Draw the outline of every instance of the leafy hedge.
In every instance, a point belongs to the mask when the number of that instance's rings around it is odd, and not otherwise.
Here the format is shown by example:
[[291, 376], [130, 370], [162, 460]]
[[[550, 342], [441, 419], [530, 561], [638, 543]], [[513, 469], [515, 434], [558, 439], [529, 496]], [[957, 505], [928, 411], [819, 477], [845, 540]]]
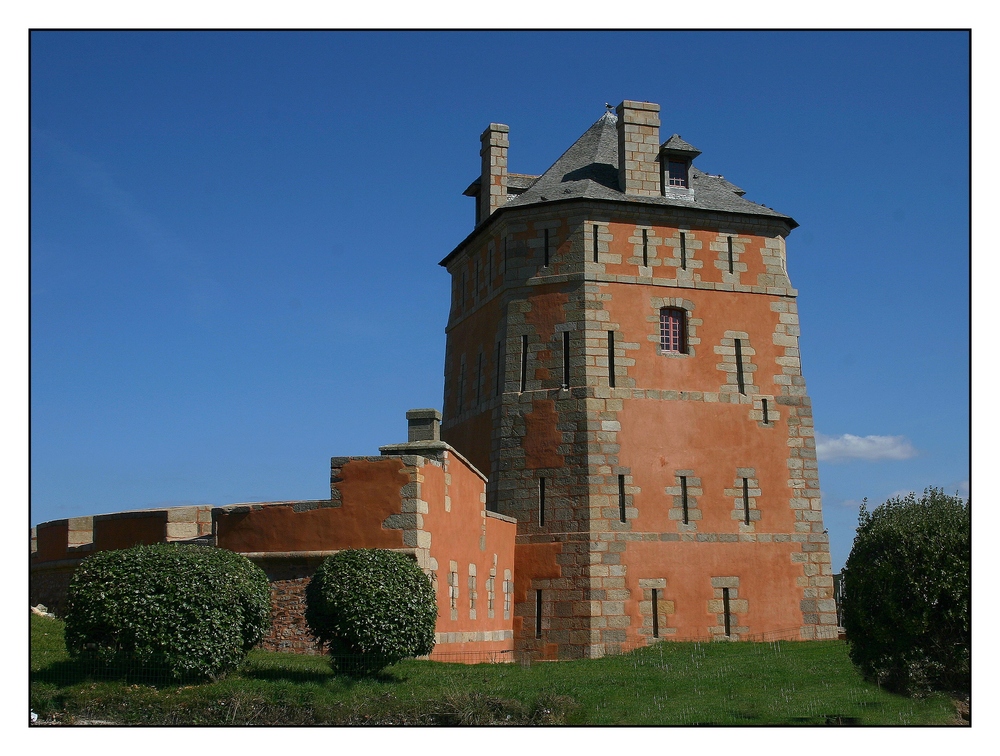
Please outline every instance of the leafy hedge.
[[67, 650], [76, 658], [89, 658], [113, 669], [154, 675], [163, 674], [173, 679], [214, 678], [236, 668], [270, 628], [270, 590], [266, 574], [244, 557], [223, 549], [200, 546], [161, 544], [98, 553], [84, 560], [72, 576], [68, 594], [65, 633]]
[[433, 648], [437, 609], [434, 591], [428, 578], [411, 558], [395, 552], [376, 549], [345, 550], [325, 559], [307, 587], [306, 620], [314, 635], [328, 647], [334, 666], [345, 673], [370, 674], [405, 658], [429, 654]]
[[850, 656], [865, 677], [897, 692], [918, 692], [930, 689], [967, 691], [970, 685], [971, 512], [969, 502], [929, 487], [918, 500], [913, 493], [904, 498], [892, 498], [869, 513], [862, 504], [856, 538], [844, 572], [844, 623], [850, 645]]

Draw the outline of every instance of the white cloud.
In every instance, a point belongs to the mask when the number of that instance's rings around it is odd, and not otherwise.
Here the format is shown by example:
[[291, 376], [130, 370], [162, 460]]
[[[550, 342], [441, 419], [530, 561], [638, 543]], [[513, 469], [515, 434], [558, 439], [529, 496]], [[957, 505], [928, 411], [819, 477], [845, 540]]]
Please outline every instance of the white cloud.
[[853, 459], [878, 460], [882, 459], [899, 460], [909, 459], [917, 455], [917, 451], [905, 436], [883, 436], [871, 435], [862, 437], [850, 434], [844, 434], [840, 436], [828, 436], [816, 433], [817, 458], [824, 461], [843, 461]]

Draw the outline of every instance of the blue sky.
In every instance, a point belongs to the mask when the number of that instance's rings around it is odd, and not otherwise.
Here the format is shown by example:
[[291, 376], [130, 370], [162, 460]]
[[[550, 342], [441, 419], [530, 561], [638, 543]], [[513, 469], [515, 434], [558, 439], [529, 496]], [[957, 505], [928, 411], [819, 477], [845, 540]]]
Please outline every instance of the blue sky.
[[46, 33], [31, 36], [31, 522], [148, 506], [324, 497], [330, 455], [377, 453], [378, 445], [405, 440], [405, 409], [442, 404], [444, 333], [449, 301], [447, 273], [436, 264], [472, 229], [474, 202], [460, 194], [479, 171], [478, 135], [491, 120], [510, 124], [510, 170], [540, 174], [611, 104], [626, 98], [659, 102], [664, 137], [676, 131], [703, 152], [695, 165], [744, 187], [748, 198], [789, 214], [801, 224], [788, 239], [789, 274], [800, 295], [803, 367], [820, 437], [820, 477], [835, 569], [848, 555], [859, 503], [931, 485], [967, 494], [969, 473], [969, 121], [968, 36], [959, 32], [527, 33]]

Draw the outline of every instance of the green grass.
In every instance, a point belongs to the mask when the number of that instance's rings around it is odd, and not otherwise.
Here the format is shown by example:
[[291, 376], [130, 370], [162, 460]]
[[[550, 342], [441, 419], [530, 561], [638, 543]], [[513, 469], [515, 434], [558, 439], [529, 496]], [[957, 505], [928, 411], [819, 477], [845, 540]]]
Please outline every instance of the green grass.
[[141, 724], [653, 724], [657, 725], [910, 724], [947, 724], [955, 718], [952, 702], [943, 694], [917, 700], [889, 694], [863, 681], [850, 663], [843, 642], [705, 643], [664, 643], [619, 656], [569, 662], [467, 665], [408, 660], [389, 668], [377, 679], [356, 680], [334, 674], [325, 657], [254, 651], [238, 673], [218, 682], [195, 685], [152, 685], [129, 680], [96, 679], [66, 655], [60, 621], [31, 616], [31, 705], [41, 717], [65, 722], [98, 721]]

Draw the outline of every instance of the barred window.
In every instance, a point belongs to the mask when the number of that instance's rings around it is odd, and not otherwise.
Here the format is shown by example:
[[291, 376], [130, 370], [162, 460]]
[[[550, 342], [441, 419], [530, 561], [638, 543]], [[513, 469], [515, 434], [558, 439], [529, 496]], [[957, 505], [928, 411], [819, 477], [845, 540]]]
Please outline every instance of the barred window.
[[663, 308], [660, 312], [660, 320], [661, 334], [660, 347], [662, 352], [676, 353], [681, 354], [686, 353], [685, 333], [686, 329], [686, 314], [684, 310], [676, 308]]

